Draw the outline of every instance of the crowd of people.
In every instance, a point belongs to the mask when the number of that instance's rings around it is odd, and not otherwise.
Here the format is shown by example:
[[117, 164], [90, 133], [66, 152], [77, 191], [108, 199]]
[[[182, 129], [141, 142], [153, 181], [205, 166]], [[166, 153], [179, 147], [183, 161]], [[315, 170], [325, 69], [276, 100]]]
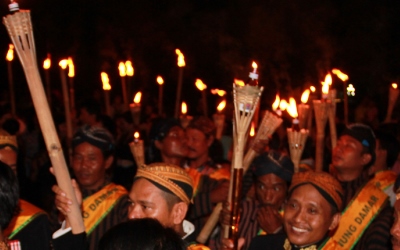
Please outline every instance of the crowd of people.
[[[270, 139], [247, 144], [258, 154], [243, 177], [237, 242], [225, 237], [225, 230], [231, 223], [228, 198], [231, 174], [232, 136], [231, 121], [226, 121], [225, 132], [220, 140], [216, 138], [216, 128], [213, 120], [204, 116], [195, 117], [185, 128], [178, 119], [150, 115], [139, 124], [135, 124], [129, 111], [122, 110], [111, 117], [103, 115], [99, 103], [88, 101], [80, 104], [74, 117], [74, 133], [72, 141], [68, 142], [64, 121], [54, 117], [66, 157], [70, 146], [72, 156], [66, 158], [70, 171], [75, 197], [70, 197], [56, 183], [47, 150], [35, 118], [31, 113], [18, 117], [3, 112], [0, 123], [0, 249], [77, 249], [244, 249], [400, 249], [400, 180], [398, 176], [400, 168], [400, 127], [398, 122], [384, 123], [372, 127], [364, 123], [337, 124], [338, 135], [336, 147], [331, 148], [326, 143], [323, 172], [314, 171], [315, 142], [312, 128], [297, 174], [289, 153], [285, 122]], [[137, 166], [129, 146], [135, 131], [139, 131], [145, 143], [145, 165]], [[206, 241], [200, 244], [197, 238], [217, 204], [222, 204], [218, 222]], [[77, 198], [86, 231], [77, 231], [70, 225], [72, 203]]]

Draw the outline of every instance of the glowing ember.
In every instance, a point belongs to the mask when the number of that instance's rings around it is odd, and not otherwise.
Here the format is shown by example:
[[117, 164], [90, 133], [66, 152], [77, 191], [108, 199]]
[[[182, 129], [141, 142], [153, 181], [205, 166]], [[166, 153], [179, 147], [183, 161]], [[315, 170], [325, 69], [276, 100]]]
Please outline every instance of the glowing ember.
[[277, 93], [276, 98], [273, 104], [272, 103], [272, 108], [275, 112], [278, 108], [280, 103], [280, 98], [278, 94]]
[[125, 77], [126, 75], [126, 68], [124, 62], [120, 62], [118, 68], [120, 77]]
[[51, 67], [51, 59], [50, 58], [46, 58], [43, 63], [43, 68], [47, 70], [48, 69]]
[[125, 62], [126, 71], [126, 75], [129, 76], [133, 76], [134, 74], [134, 69], [132, 65], [132, 62], [128, 60], [128, 61]]
[[137, 104], [139, 104], [141, 100], [142, 94], [140, 91], [138, 92], [137, 92], [134, 98], [133, 102]]
[[283, 99], [280, 101], [279, 108], [281, 111], [285, 111], [287, 109], [288, 105], [289, 105], [285, 99]]
[[163, 85], [164, 83], [164, 81], [162, 77], [160, 76], [158, 76], [156, 80], [159, 85]]
[[202, 81], [203, 80], [197, 79], [196, 80], [195, 84], [197, 88], [201, 91], [205, 90], [207, 88], [207, 84], [206, 86]]
[[186, 115], [187, 111], [187, 104], [184, 102], [182, 102], [181, 107], [181, 113], [184, 115]]
[[65, 59], [64, 59], [59, 62], [59, 66], [64, 70], [66, 69], [68, 65], [68, 61]]
[[313, 94], [316, 90], [317, 89], [313, 86], [310, 86], [310, 89]]
[[9, 44], [9, 49], [6, 56], [6, 60], [8, 61], [12, 61], [14, 57], [14, 46], [13, 44]]
[[211, 89], [211, 93], [214, 94], [215, 94], [222, 97], [225, 95], [226, 95], [226, 91], [218, 89]]
[[310, 94], [310, 90], [308, 89], [304, 91], [301, 97], [301, 102], [305, 104], [306, 102], [307, 104], [308, 100]]
[[392, 85], [391, 85], [393, 89], [397, 89], [398, 87], [397, 83], [392, 83]]
[[75, 73], [73, 61], [71, 57], [69, 57], [67, 61], [68, 63], [69, 70], [68, 75], [70, 77], [74, 77], [75, 75]]
[[298, 117], [297, 108], [296, 102], [294, 98], [291, 97], [289, 100], [289, 104], [287, 108], [287, 111], [291, 117], [296, 118]]
[[258, 67], [257, 63], [253, 61], [252, 64], [252, 66], [254, 70], [258, 68]]
[[178, 67], [185, 67], [186, 64], [185, 63], [184, 56], [182, 52], [178, 49], [176, 49], [175, 52], [178, 57], [178, 59], [177, 63]]
[[251, 124], [250, 133], [248, 134], [252, 137], [256, 136], [255, 135], [255, 126], [253, 121]]
[[217, 109], [220, 113], [226, 106], [226, 100], [223, 100], [218, 104]]
[[234, 83], [237, 85], [241, 86], [245, 86], [245, 85], [244, 81], [238, 79], [234, 79]]
[[109, 82], [109, 78], [107, 73], [103, 72], [101, 72], [101, 78], [103, 86], [103, 90], [107, 90], [107, 91], [111, 90], [111, 86]]
[[333, 74], [338, 75], [336, 76], [344, 82], [348, 80], [348, 78], [349, 80], [348, 75], [345, 74], [338, 69], [333, 69], [332, 72]]
[[139, 131], [138, 133], [137, 130], [134, 134], [134, 138], [137, 139], [140, 137]]

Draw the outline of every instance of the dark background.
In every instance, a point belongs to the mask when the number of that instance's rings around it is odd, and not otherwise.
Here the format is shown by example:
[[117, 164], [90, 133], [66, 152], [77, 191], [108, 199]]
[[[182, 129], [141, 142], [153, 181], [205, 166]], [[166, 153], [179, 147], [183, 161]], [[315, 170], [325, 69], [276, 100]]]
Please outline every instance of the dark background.
[[[189, 102], [189, 112], [195, 113], [200, 95], [194, 84], [196, 78], [201, 78], [208, 88], [220, 88], [230, 91], [234, 77], [246, 80], [253, 59], [260, 65], [260, 84], [266, 87], [261, 103], [265, 108], [270, 107], [277, 91], [285, 98], [294, 94], [299, 101], [299, 94], [311, 84], [320, 87], [319, 83], [330, 69], [338, 68], [349, 75], [350, 81], [356, 88], [356, 96], [349, 99], [352, 109], [366, 96], [377, 102], [380, 110], [380, 117], [385, 117], [388, 91], [391, 82], [398, 81], [400, 65], [400, 33], [400, 1], [392, 0], [335, 0], [273, 1], [217, 0], [192, 1], [188, 0], [107, 1], [103, 0], [19, 0], [21, 9], [31, 9], [38, 60], [40, 67], [49, 52], [52, 58], [51, 79], [54, 90], [61, 89], [58, 62], [62, 58], [73, 56], [76, 73], [75, 81], [77, 100], [89, 98], [97, 90], [101, 90], [100, 71], [107, 71], [112, 86], [111, 97], [121, 94], [120, 80], [118, 74], [118, 61], [132, 59], [135, 70], [135, 74], [131, 81], [133, 91], [143, 90], [145, 104], [156, 103], [158, 92], [155, 76], [160, 75], [165, 79], [164, 97], [167, 114], [173, 114], [178, 73], [175, 51], [178, 47], [185, 56], [183, 99]], [[13, 68], [19, 107], [29, 102], [29, 94], [19, 61], [13, 61]], [[4, 96], [8, 91], [6, 60], [0, 60], [0, 89]], [[0, 44], [5, 58], [10, 40], [4, 26], [0, 30]], [[215, 109], [217, 99], [209, 94], [209, 114]], [[0, 10], [3, 16], [7, 14], [8, 1], [3, 0]], [[334, 77], [334, 88], [342, 89], [341, 81]]]

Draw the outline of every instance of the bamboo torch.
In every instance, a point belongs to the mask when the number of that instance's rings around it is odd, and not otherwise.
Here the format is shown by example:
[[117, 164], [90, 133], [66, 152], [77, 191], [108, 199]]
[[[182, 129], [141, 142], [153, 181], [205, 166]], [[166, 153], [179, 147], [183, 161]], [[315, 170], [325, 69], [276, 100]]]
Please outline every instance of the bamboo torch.
[[337, 75], [337, 77], [343, 81], [343, 92], [344, 110], [344, 115], [345, 125], [348, 125], [348, 103], [347, 86], [347, 82], [349, 78], [346, 74], [337, 69], [333, 69], [332, 72], [333, 74]]
[[309, 113], [310, 113], [310, 107], [307, 103], [309, 98], [310, 92], [310, 90], [308, 89], [304, 91], [301, 97], [301, 103], [298, 105], [297, 110], [298, 108], [299, 127], [302, 128], [307, 129]]
[[14, 90], [14, 86], [12, 68], [12, 62], [14, 58], [14, 46], [13, 44], [9, 44], [9, 49], [6, 56], [8, 72], [9, 91], [10, 98], [11, 112], [12, 116], [15, 116], [16, 114], [15, 97]]
[[213, 116], [214, 123], [216, 127], [216, 139], [220, 140], [222, 136], [225, 120], [225, 115], [223, 112], [224, 109], [226, 105], [226, 100], [223, 100], [218, 104], [217, 109], [217, 114], [216, 112]]
[[197, 88], [201, 91], [202, 97], [202, 103], [203, 111], [203, 115], [207, 117], [208, 115], [207, 108], [208, 110], [207, 103], [206, 92], [205, 90], [207, 89], [207, 85], [203, 83], [204, 82], [200, 79], [196, 79], [196, 80], [195, 84]]
[[399, 95], [399, 91], [397, 83], [392, 83], [392, 84], [389, 90], [389, 97], [387, 113], [385, 120], [385, 122], [390, 122], [391, 120], [392, 113], [398, 97]]
[[68, 64], [69, 72], [68, 70], [69, 84], [70, 104], [70, 107], [73, 112], [75, 109], [75, 94], [74, 83], [75, 71], [75, 67], [73, 61], [71, 57], [69, 57], [68, 60]]
[[177, 119], [179, 115], [179, 105], [181, 101], [182, 84], [183, 78], [183, 69], [185, 66], [186, 65], [183, 53], [178, 49], [176, 49], [175, 52], [178, 57], [177, 62], [177, 64], [179, 68], [178, 81], [176, 97], [175, 111], [174, 116]]
[[111, 86], [109, 82], [109, 78], [107, 73], [103, 72], [101, 72], [101, 78], [103, 86], [105, 100], [106, 114], [111, 117], [111, 111], [110, 100], [109, 93], [111, 89]]
[[51, 105], [51, 94], [50, 77], [49, 70], [51, 66], [51, 63], [50, 54], [48, 54], [46, 59], [45, 59], [43, 63], [43, 67], [45, 71], [46, 88], [46, 92], [49, 105]]
[[141, 100], [142, 94], [140, 91], [136, 93], [134, 99], [133, 98], [133, 103], [130, 104], [130, 109], [133, 120], [133, 121], [136, 126], [140, 124], [141, 108]]
[[128, 59], [125, 63], [126, 75], [126, 81], [127, 89], [126, 87], [127, 92], [127, 96], [132, 96], [131, 93], [131, 79], [134, 75], [135, 72], [131, 61], [129, 60]]
[[31, 19], [29, 10], [18, 10], [18, 5], [13, 1], [9, 6], [11, 11], [18, 11], [12, 15], [8, 15], [2, 19], [12, 40], [25, 73], [32, 98], [42, 132], [54, 171], [57, 182], [60, 187], [72, 201], [71, 211], [68, 217], [73, 233], [80, 233], [85, 230], [81, 213], [72, 186], [68, 170], [59, 140], [56, 131], [53, 120], [40, 77], [37, 62]]
[[159, 86], [159, 91], [158, 106], [158, 110], [159, 116], [161, 116], [163, 112], [162, 106], [163, 104], [163, 87], [164, 81], [162, 77], [160, 76], [158, 76], [156, 80]]
[[126, 81], [126, 68], [124, 62], [120, 62], [118, 67], [119, 71], [119, 73], [121, 80], [122, 92], [124, 107], [126, 109], [128, 109], [129, 105], [128, 100], [127, 90]]
[[129, 144], [130, 145], [131, 153], [133, 154], [137, 167], [139, 167], [143, 166], [145, 162], [144, 159], [144, 147], [143, 140], [140, 140], [139, 137], [139, 132], [135, 132], [134, 135], [134, 141]]
[[332, 89], [329, 91], [328, 98], [330, 102], [329, 103], [329, 110], [328, 114], [330, 133], [331, 139], [331, 143], [332, 149], [336, 146], [337, 142], [337, 138], [336, 121], [336, 98], [337, 92], [335, 89]]
[[290, 116], [294, 118], [292, 128], [287, 128], [288, 141], [291, 159], [294, 164], [294, 169], [296, 173], [299, 172], [299, 167], [301, 158], [304, 148], [309, 131], [305, 129], [300, 129], [297, 110], [296, 109], [296, 103], [294, 98], [289, 98], [289, 105], [287, 111]]
[[253, 86], [247, 85], [243, 86], [239, 86], [233, 83], [234, 118], [234, 154], [232, 168], [233, 173], [230, 182], [230, 187], [228, 199], [230, 206], [230, 217], [229, 238], [233, 240], [234, 244], [234, 249], [237, 249], [239, 216], [240, 196], [243, 173], [243, 153], [246, 142], [246, 136], [256, 108], [263, 90], [263, 87]]
[[316, 145], [315, 168], [316, 171], [323, 171], [323, 163], [324, 145], [325, 129], [328, 117], [329, 108], [328, 97], [329, 88], [329, 84], [323, 83], [323, 89], [322, 87], [323, 97], [321, 100], [313, 100], [315, 118], [316, 122], [317, 132]]
[[72, 163], [72, 148], [71, 146], [73, 134], [72, 123], [70, 105], [66, 75], [65, 71], [68, 65], [68, 60], [64, 59], [59, 62], [60, 70], [60, 74], [62, 85], [63, 99], [64, 103], [65, 119], [67, 133], [66, 138], [67, 149], [68, 151], [69, 163]]

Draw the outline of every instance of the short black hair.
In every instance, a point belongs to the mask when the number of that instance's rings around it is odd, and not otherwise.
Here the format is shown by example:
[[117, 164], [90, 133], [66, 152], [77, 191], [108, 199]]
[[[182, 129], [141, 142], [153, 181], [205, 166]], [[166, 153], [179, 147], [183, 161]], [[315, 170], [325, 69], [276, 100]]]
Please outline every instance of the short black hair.
[[99, 250], [123, 250], [127, 249], [134, 250], [182, 250], [186, 249], [186, 244], [174, 230], [170, 228], [164, 228], [160, 222], [153, 218], [143, 218], [139, 219], [135, 219], [124, 222], [117, 225], [112, 228], [105, 233], [100, 240], [99, 245]]
[[376, 134], [376, 139], [379, 140], [379, 144], [380, 148], [386, 151], [387, 151], [386, 163], [389, 168], [391, 168], [395, 163], [397, 159], [400, 152], [400, 144], [398, 140], [397, 140], [395, 136], [389, 133], [381, 131], [377, 131]]
[[0, 225], [1, 229], [7, 228], [11, 220], [18, 210], [19, 194], [19, 190], [17, 178], [10, 167], [4, 163], [0, 161]]

